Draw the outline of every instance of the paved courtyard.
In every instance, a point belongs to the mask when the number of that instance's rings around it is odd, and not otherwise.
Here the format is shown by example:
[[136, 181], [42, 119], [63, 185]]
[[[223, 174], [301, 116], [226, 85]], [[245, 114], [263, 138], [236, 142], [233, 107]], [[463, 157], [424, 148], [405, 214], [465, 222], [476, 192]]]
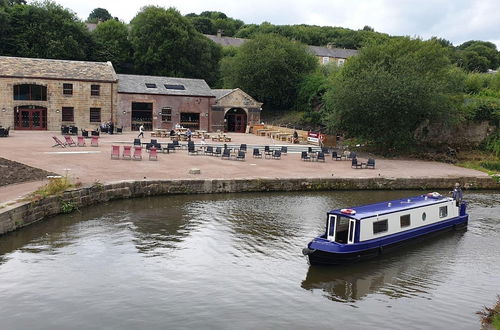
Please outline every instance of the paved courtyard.
[[[381, 177], [388, 178], [416, 178], [478, 177], [487, 175], [484, 173], [443, 163], [426, 161], [382, 159], [376, 157], [376, 169], [351, 169], [351, 161], [335, 161], [329, 158], [324, 162], [305, 162], [300, 160], [300, 153], [289, 153], [280, 160], [266, 159], [254, 159], [251, 154], [251, 145], [288, 145], [284, 142], [273, 141], [265, 137], [256, 136], [252, 134], [230, 133], [232, 140], [229, 145], [249, 144], [249, 151], [245, 161], [223, 160], [219, 157], [199, 155], [188, 155], [187, 149], [168, 154], [159, 154], [158, 161], [148, 161], [148, 154], [143, 152], [143, 161], [125, 160], [111, 160], [111, 145], [131, 145], [137, 133], [126, 133], [118, 135], [100, 135], [98, 147], [90, 147], [90, 139], [86, 139], [87, 147], [51, 147], [55, 144], [51, 136], [57, 136], [64, 141], [59, 132], [41, 131], [11, 131], [11, 136], [0, 139], [0, 157], [15, 161], [62, 175], [68, 174], [74, 182], [92, 183], [97, 181], [103, 183], [124, 180], [163, 179], [250, 178], [320, 178], [324, 177], [357, 178]], [[38, 181], [0, 187], [0, 203], [17, 198], [36, 189], [42, 182]], [[188, 174], [191, 168], [201, 169], [201, 174]], [[146, 138], [141, 140], [147, 143], [150, 139], [150, 134], [146, 131]], [[167, 138], [157, 138], [159, 143], [171, 141]], [[207, 144], [221, 145], [221, 143], [207, 140]], [[360, 161], [366, 161], [366, 157], [360, 156]], [[194, 139], [195, 143], [199, 143], [200, 139]]]

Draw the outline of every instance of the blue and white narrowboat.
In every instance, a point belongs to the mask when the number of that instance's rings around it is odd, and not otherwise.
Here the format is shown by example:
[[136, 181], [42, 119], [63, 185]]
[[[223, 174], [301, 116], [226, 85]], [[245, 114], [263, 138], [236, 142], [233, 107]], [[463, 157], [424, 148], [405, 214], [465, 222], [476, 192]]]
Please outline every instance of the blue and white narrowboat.
[[466, 211], [466, 204], [459, 199], [455, 199], [443, 196], [437, 193], [429, 193], [424, 195], [355, 207], [347, 209], [336, 209], [327, 213], [326, 228], [325, 233], [313, 239], [302, 252], [309, 258], [310, 264], [339, 264], [350, 263], [378, 256], [415, 240], [446, 231], [467, 228], [468, 218]]

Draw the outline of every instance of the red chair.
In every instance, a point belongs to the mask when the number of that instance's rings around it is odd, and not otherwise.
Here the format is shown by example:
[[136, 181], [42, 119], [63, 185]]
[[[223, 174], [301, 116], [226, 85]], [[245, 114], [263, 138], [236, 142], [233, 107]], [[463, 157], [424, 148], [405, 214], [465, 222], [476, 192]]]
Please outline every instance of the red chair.
[[136, 160], [142, 160], [142, 147], [140, 146], [134, 146], [134, 150], [133, 159]]
[[131, 159], [132, 157], [131, 152], [131, 148], [133, 147], [129, 146], [124, 146], [123, 152], [122, 159]]
[[71, 147], [75, 147], [77, 146], [75, 142], [74, 141], [71, 136], [64, 136], [66, 145]]
[[112, 145], [111, 159], [119, 159], [120, 157], [120, 147], [115, 145]]
[[99, 137], [95, 136], [92, 136], [91, 139], [91, 146], [94, 147], [98, 147], [98, 141]]
[[158, 160], [158, 158], [157, 149], [155, 147], [151, 147], [150, 150], [149, 156], [149, 160]]
[[58, 146], [64, 148], [66, 147], [64, 143], [59, 139], [55, 136], [51, 137], [53, 138], [56, 143], [57, 144], [55, 144], [51, 147], [55, 147]]
[[78, 136], [77, 139], [77, 143], [78, 147], [85, 147], [86, 145], [85, 140], [83, 136]]

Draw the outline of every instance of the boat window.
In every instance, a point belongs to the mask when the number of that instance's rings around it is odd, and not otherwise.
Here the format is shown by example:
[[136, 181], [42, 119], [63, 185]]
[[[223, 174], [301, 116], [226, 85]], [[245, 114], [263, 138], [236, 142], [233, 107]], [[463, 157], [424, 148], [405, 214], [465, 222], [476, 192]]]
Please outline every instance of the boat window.
[[375, 234], [388, 231], [388, 220], [386, 219], [384, 220], [377, 221], [373, 223], [373, 233]]
[[425, 221], [426, 219], [426, 215], [425, 211], [422, 215], [422, 220]]
[[348, 243], [353, 243], [354, 241], [354, 237], [355, 221], [353, 220], [351, 220], [349, 224], [349, 236]]
[[443, 206], [439, 208], [439, 216], [440, 218], [444, 218], [447, 217], [448, 213], [447, 210], [447, 206]]
[[349, 218], [341, 216], [337, 216], [336, 227], [335, 242], [342, 243], [347, 243], [349, 224]]
[[410, 226], [410, 215], [408, 214], [406, 215], [402, 215], [400, 218], [400, 226], [401, 228]]

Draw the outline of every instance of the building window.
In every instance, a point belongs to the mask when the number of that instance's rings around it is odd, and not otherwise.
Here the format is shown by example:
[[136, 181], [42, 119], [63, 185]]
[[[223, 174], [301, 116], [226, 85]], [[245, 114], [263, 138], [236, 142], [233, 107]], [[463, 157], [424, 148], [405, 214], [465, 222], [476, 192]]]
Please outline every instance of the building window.
[[74, 108], [72, 107], [62, 107], [62, 112], [61, 110], [62, 116], [62, 121], [65, 122], [74, 122]]
[[91, 85], [91, 96], [99, 96], [100, 94], [100, 85]]
[[447, 210], [447, 206], [443, 206], [439, 208], [439, 216], [440, 218], [444, 218], [447, 217], [448, 213]]
[[345, 62], [345, 59], [339, 59], [338, 62], [338, 66], [343, 66]]
[[66, 95], [72, 95], [73, 93], [73, 84], [68, 83], [64, 83], [63, 86], [63, 94]]
[[152, 83], [145, 83], [146, 87], [149, 88], [157, 88], [156, 84]]
[[47, 87], [39, 85], [31, 84], [23, 84], [21, 85], [15, 85], [13, 89], [14, 95], [13, 94], [14, 100], [26, 100], [43, 101], [47, 101]]
[[406, 215], [402, 215], [400, 218], [400, 226], [401, 228], [410, 226], [411, 222], [410, 221], [410, 215], [408, 214]]
[[171, 122], [172, 120], [172, 115], [171, 117], [172, 111], [173, 110], [169, 107], [163, 107], [161, 113], [161, 118], [162, 122]]
[[330, 58], [328, 57], [322, 57], [322, 64], [328, 64], [330, 62]]
[[185, 86], [184, 85], [176, 84], [166, 84], [164, 85], [166, 89], [177, 90], [185, 90]]
[[94, 122], [100, 123], [101, 121], [101, 108], [90, 108], [90, 122], [96, 123]]
[[373, 223], [373, 234], [376, 234], [389, 231], [388, 230], [388, 220], [387, 219], [383, 220], [377, 221]]

